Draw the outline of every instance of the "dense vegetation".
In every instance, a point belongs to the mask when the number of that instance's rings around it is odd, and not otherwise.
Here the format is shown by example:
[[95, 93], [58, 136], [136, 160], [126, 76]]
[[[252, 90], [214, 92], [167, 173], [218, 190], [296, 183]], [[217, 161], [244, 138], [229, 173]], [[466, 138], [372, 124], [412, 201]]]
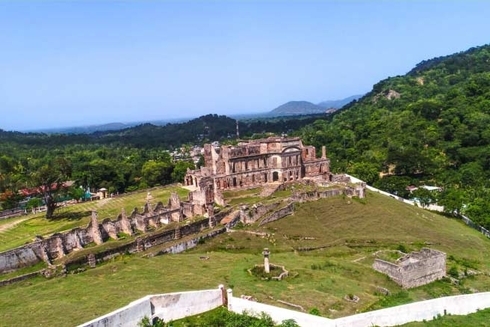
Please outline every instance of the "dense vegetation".
[[243, 314], [239, 314], [229, 311], [223, 307], [218, 308], [200, 315], [188, 317], [174, 322], [165, 323], [165, 322], [157, 318], [152, 323], [149, 318], [144, 318], [139, 324], [140, 327], [206, 327], [210, 326], [217, 327], [300, 327], [294, 320], [286, 320], [279, 324], [275, 324], [271, 317], [263, 312], [258, 316]]
[[[434, 194], [425, 190], [416, 195], [426, 203], [435, 202], [444, 205], [449, 213], [465, 213], [482, 225], [490, 227], [489, 177], [490, 171], [490, 46], [486, 45], [463, 52], [422, 62], [406, 75], [387, 78], [373, 86], [372, 90], [361, 99], [348, 105], [327, 120], [319, 120], [303, 129], [302, 134], [306, 142], [316, 146], [327, 145], [334, 171], [347, 171], [381, 188], [402, 196], [410, 196], [406, 188], [410, 184], [437, 185], [443, 187], [443, 192]], [[386, 176], [380, 179], [380, 171]]]
[[[109, 193], [119, 193], [182, 181], [187, 168], [195, 168], [190, 156], [191, 147], [215, 140], [229, 142], [236, 138], [236, 121], [226, 116], [208, 115], [184, 123], [161, 126], [146, 124], [118, 131], [107, 131], [90, 134], [56, 134], [26, 133], [0, 131], [0, 203], [4, 209], [16, 207], [25, 196], [19, 194], [19, 190], [41, 188], [44, 192], [38, 194], [48, 205], [48, 217], [52, 216], [56, 201], [63, 198], [80, 198], [87, 189], [95, 190], [105, 187]], [[269, 132], [280, 134], [297, 130], [301, 127], [310, 124], [321, 116], [303, 116], [303, 117], [254, 120], [239, 122], [240, 137], [260, 137]], [[63, 181], [74, 180], [75, 186], [69, 189], [63, 188]], [[32, 199], [32, 206], [38, 205], [40, 199]], [[171, 150], [177, 156], [171, 156]]]

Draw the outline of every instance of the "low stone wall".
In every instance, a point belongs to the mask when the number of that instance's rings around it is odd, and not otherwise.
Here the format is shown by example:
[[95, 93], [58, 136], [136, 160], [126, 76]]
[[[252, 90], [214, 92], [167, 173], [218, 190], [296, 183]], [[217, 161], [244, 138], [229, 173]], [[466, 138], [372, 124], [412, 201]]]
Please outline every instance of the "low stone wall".
[[153, 312], [153, 317], [158, 317], [166, 322], [167, 322], [202, 313], [216, 308], [225, 304], [224, 291], [222, 287], [215, 290], [194, 291], [188, 292], [171, 293], [159, 295], [151, 296], [150, 300]]
[[263, 312], [271, 316], [274, 321], [278, 323], [287, 319], [294, 319], [301, 326], [308, 327], [312, 326], [353, 327], [380, 326], [395, 326], [415, 321], [431, 320], [439, 315], [449, 314], [458, 315], [464, 315], [475, 312], [480, 309], [490, 308], [490, 292], [445, 297], [398, 306], [354, 315], [335, 319], [329, 319], [286, 309], [233, 297], [231, 290], [228, 290], [228, 310], [238, 313], [242, 313], [245, 311], [249, 313], [258, 313]]
[[294, 213], [294, 203], [291, 203], [285, 207], [273, 212], [270, 216], [265, 218], [260, 222], [259, 226], [278, 220]]
[[26, 214], [25, 210], [18, 208], [14, 208], [16, 209], [9, 209], [1, 211], [0, 212], [0, 219], [6, 219], [21, 216]]
[[138, 326], [138, 323], [145, 317], [151, 318], [152, 314], [152, 309], [150, 299], [150, 295], [145, 297], [137, 300], [124, 307], [88, 322], [78, 326], [81, 327], [109, 327], [113, 326], [124, 327], [131, 327]]
[[222, 227], [222, 228], [212, 231], [204, 235], [194, 238], [190, 240], [183, 241], [168, 247], [156, 253], [155, 255], [161, 255], [171, 253], [173, 254], [183, 252], [189, 249], [193, 248], [199, 244], [199, 241], [204, 239], [211, 238], [226, 232], [226, 227]]
[[269, 204], [262, 204], [258, 203], [251, 206], [241, 206], [240, 211], [240, 221], [245, 224], [250, 224], [255, 222], [262, 217], [267, 213], [273, 210], [279, 206], [282, 202], [276, 202]]
[[396, 326], [415, 321], [431, 320], [439, 315], [449, 314], [456, 315], [464, 315], [473, 313], [480, 309], [490, 308], [490, 291], [483, 293], [479, 293], [446, 297], [423, 301], [359, 314], [354, 315], [333, 320], [335, 327], [355, 327], [378, 326]]
[[326, 318], [295, 311], [274, 306], [234, 297], [231, 290], [228, 290], [228, 310], [237, 313], [243, 313], [244, 311], [248, 314], [258, 315], [263, 312], [269, 315], [276, 323], [280, 323], [285, 320], [293, 319], [301, 326], [308, 326], [306, 327], [317, 326], [334, 327], [333, 320]]
[[144, 317], [153, 318], [157, 317], [167, 322], [171, 320], [175, 320], [194, 315], [214, 309], [224, 304], [224, 293], [221, 285], [219, 289], [185, 292], [171, 293], [156, 295], [150, 295], [135, 301], [124, 307], [78, 326], [81, 327], [107, 327], [111, 326], [126, 327], [133, 327], [138, 325]]
[[376, 258], [372, 268], [387, 275], [404, 288], [411, 288], [421, 286], [442, 278], [446, 275], [446, 254], [442, 252], [432, 249], [424, 248], [419, 251], [408, 254], [397, 260], [397, 264], [378, 259]]
[[0, 281], [0, 287], [22, 281], [32, 278], [42, 275], [43, 275], [44, 270], [42, 270], [40, 271], [34, 272], [11, 278], [6, 280]]

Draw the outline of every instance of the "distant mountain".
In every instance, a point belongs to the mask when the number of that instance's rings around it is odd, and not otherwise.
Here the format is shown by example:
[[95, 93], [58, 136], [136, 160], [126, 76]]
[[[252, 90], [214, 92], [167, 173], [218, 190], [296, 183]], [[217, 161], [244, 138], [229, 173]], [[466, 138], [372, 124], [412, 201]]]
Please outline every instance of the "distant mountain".
[[110, 123], [98, 125], [78, 126], [68, 127], [52, 128], [40, 129], [26, 132], [31, 132], [53, 134], [90, 134], [96, 132], [106, 131], [110, 131], [124, 129], [135, 125], [133, 124], [127, 124], [116, 122]]
[[325, 108], [319, 106], [307, 101], [290, 101], [276, 108], [268, 113], [268, 116], [282, 116], [297, 115], [316, 114], [325, 112]]
[[291, 101], [284, 104], [267, 113], [267, 116], [281, 116], [304, 115], [328, 113], [331, 111], [328, 109], [339, 109], [355, 100], [359, 99], [364, 95], [355, 95], [339, 100], [329, 100], [321, 102], [317, 104], [312, 103], [307, 101]]
[[170, 123], [178, 123], [185, 122], [191, 119], [188, 118], [178, 118], [173, 119], [158, 120], [148, 121], [144, 121], [123, 123], [117, 122], [110, 123], [97, 125], [77, 126], [67, 127], [51, 128], [32, 130], [28, 130], [24, 132], [42, 133], [51, 134], [90, 134], [98, 132], [116, 131], [129, 128], [148, 123], [157, 126], [162, 126], [166, 125]]
[[317, 106], [319, 106], [325, 109], [331, 109], [331, 108], [335, 109], [339, 109], [341, 108], [352, 101], [360, 99], [363, 95], [355, 95], [339, 100], [329, 100], [318, 103]]

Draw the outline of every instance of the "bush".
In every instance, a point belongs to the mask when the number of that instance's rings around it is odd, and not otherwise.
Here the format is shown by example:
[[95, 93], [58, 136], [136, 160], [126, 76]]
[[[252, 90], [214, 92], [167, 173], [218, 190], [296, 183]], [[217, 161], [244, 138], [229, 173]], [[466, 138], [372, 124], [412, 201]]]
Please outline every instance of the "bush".
[[448, 275], [454, 278], [459, 278], [459, 272], [456, 266], [452, 266], [448, 271]]

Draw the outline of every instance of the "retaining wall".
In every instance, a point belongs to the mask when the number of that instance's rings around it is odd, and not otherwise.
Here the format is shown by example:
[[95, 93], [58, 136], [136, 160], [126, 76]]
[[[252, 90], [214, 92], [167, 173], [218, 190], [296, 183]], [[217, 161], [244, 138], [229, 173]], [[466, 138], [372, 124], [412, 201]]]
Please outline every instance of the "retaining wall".
[[138, 325], [144, 317], [153, 318], [157, 317], [167, 322], [171, 320], [175, 320], [194, 315], [214, 309], [224, 304], [223, 288], [221, 285], [218, 289], [195, 291], [160, 294], [147, 296], [131, 303], [124, 307], [85, 323], [78, 327], [108, 327], [112, 326], [123, 327], [133, 327]]
[[273, 212], [269, 217], [265, 218], [260, 222], [259, 226], [278, 220], [294, 213], [294, 203], [291, 203], [285, 207]]
[[243, 313], [244, 311], [249, 314], [257, 315], [263, 312], [269, 315], [276, 323], [280, 323], [285, 320], [293, 319], [301, 326], [324, 326], [326, 327], [335, 326], [332, 319], [325, 318], [296, 311], [286, 309], [239, 298], [233, 297], [231, 290], [228, 290], [228, 310], [237, 313]]
[[414, 321], [431, 320], [439, 315], [449, 314], [456, 315], [464, 315], [475, 312], [478, 310], [490, 307], [490, 292], [453, 296], [440, 298], [403, 305], [364, 313], [341, 318], [333, 320], [335, 327], [352, 327], [381, 326], [394, 326], [403, 324]]
[[456, 315], [464, 315], [475, 312], [480, 309], [484, 309], [490, 307], [490, 292], [445, 297], [398, 306], [354, 315], [336, 319], [329, 319], [273, 306], [233, 297], [229, 289], [228, 291], [228, 310], [238, 313], [248, 312], [253, 313], [266, 312], [275, 322], [279, 323], [287, 319], [294, 319], [300, 326], [351, 327], [382, 326], [394, 326], [403, 324], [414, 321], [431, 320], [439, 315], [449, 314]]

